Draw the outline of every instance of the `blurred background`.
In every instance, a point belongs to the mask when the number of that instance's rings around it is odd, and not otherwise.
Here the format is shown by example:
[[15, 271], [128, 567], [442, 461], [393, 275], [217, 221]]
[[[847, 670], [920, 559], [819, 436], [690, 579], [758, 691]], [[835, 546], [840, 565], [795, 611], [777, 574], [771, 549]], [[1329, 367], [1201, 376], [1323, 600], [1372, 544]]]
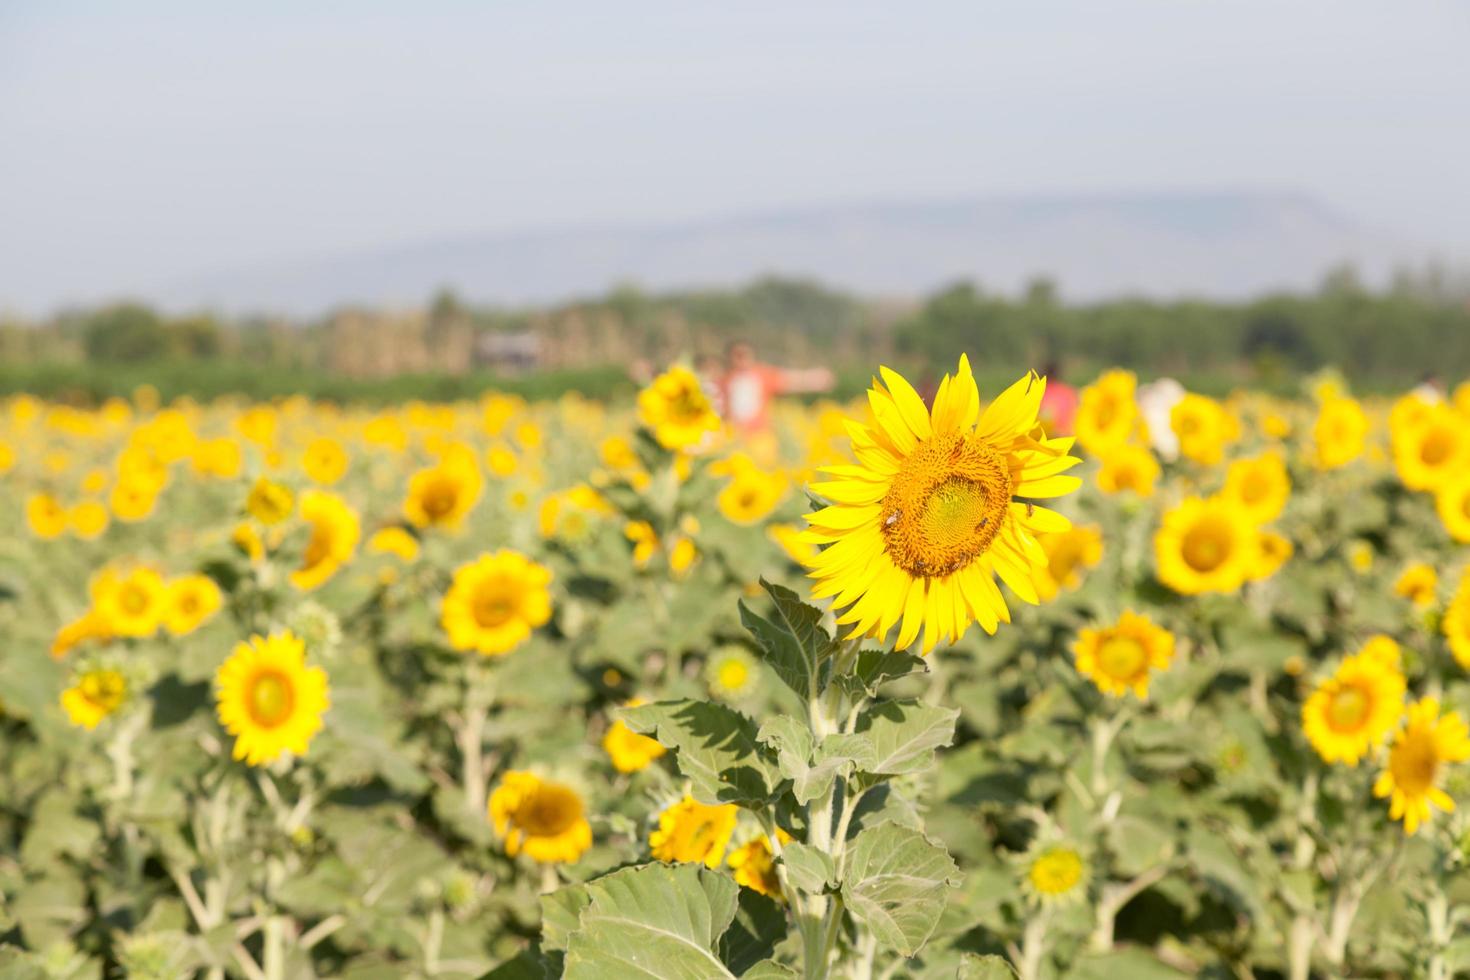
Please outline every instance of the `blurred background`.
[[1000, 378], [1053, 360], [1078, 381], [1113, 363], [1210, 391], [1241, 384], [1285, 388], [1304, 372], [1334, 365], [1365, 391], [1470, 375], [1470, 4], [1034, 0], [1000, 3], [256, 3], [244, 6], [143, 0], [127, 4], [0, 0], [0, 389], [89, 401], [151, 381], [167, 396], [308, 394], [369, 400], [470, 395], [488, 388], [613, 396], [631, 389], [629, 365], [718, 356], [737, 339], [774, 363], [835, 368], [842, 391], [858, 390], [879, 358], [922, 374], [943, 369], [963, 349]]

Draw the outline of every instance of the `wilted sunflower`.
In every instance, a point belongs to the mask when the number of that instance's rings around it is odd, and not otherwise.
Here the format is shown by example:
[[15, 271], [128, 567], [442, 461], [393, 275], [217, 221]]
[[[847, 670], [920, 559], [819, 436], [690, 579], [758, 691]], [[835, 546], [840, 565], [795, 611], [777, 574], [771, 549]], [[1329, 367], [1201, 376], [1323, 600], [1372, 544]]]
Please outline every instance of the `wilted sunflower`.
[[197, 629], [219, 609], [222, 603], [222, 596], [218, 587], [210, 577], [200, 574], [192, 574], [177, 578], [168, 585], [163, 622], [169, 632], [177, 636], [187, 635]]
[[1439, 701], [1433, 698], [1424, 698], [1409, 706], [1403, 725], [1392, 742], [1386, 768], [1377, 779], [1373, 791], [1376, 797], [1390, 799], [1390, 819], [1403, 820], [1405, 833], [1411, 835], [1431, 817], [1431, 806], [1449, 813], [1455, 809], [1455, 802], [1439, 785], [1444, 765], [1470, 758], [1470, 728], [1457, 712], [1451, 711], [1441, 715]]
[[638, 419], [652, 431], [655, 438], [664, 448], [671, 450], [685, 450], [694, 448], [720, 427], [720, 421], [697, 376], [685, 366], [674, 366], [656, 378], [637, 397]]
[[[666, 748], [653, 738], [634, 732], [622, 720], [614, 719], [603, 737], [602, 746], [608, 755], [615, 769], [623, 773], [632, 773], [643, 769], [666, 753]], [[625, 703], [624, 707], [635, 707], [645, 702], [642, 698], [634, 698]]]
[[592, 834], [581, 796], [571, 787], [561, 783], [543, 780], [528, 771], [508, 771], [504, 775], [487, 802], [489, 817], [496, 833], [504, 842], [506, 855], [514, 857], [522, 853], [541, 864], [575, 863], [592, 844]]
[[1073, 439], [1047, 439], [1036, 420], [1046, 381], [1030, 372], [982, 411], [967, 357], [961, 357], [956, 375], [943, 378], [930, 412], [906, 379], [883, 367], [869, 392], [873, 424], [848, 424], [857, 465], [827, 467], [822, 471], [833, 478], [810, 489], [834, 503], [808, 516], [807, 540], [828, 546], [811, 562], [816, 597], [833, 597], [836, 606], [846, 610], [837, 620], [859, 635], [884, 636], [897, 624], [897, 649], [909, 647], [923, 628], [926, 653], [942, 640], [957, 640], [974, 621], [991, 633], [1011, 615], [994, 579], [997, 574], [1022, 601], [1037, 603], [1036, 576], [1047, 557], [1035, 535], [1069, 529], [1068, 519], [1029, 500], [1061, 496], [1075, 489], [1080, 480], [1062, 474], [1080, 461], [1067, 454]]
[[290, 582], [299, 589], [310, 590], [317, 588], [333, 576], [342, 565], [351, 559], [360, 537], [360, 525], [357, 514], [345, 501], [333, 494], [315, 489], [305, 491], [301, 496], [301, 515], [310, 527], [310, 535], [302, 556], [302, 564], [289, 575]]
[[72, 724], [93, 731], [101, 721], [113, 713], [126, 701], [128, 694], [128, 684], [123, 674], [117, 670], [104, 668], [95, 668], [86, 671], [79, 676], [73, 685], [60, 694], [60, 703]]
[[1424, 609], [1434, 605], [1437, 596], [1438, 576], [1434, 567], [1422, 562], [1415, 562], [1406, 567], [1394, 584], [1395, 595], [1408, 599], [1416, 608]]
[[457, 568], [442, 605], [441, 622], [452, 647], [458, 650], [472, 650], [488, 657], [506, 654], [531, 636], [532, 631], [550, 620], [551, 602], [548, 587], [553, 576], [550, 570], [514, 551], [500, 550]]
[[1189, 497], [1165, 514], [1161, 526], [1154, 536], [1155, 553], [1160, 581], [1175, 591], [1184, 594], [1198, 594], [1208, 592], [1233, 592], [1246, 581], [1260, 554], [1257, 530], [1239, 506], [1232, 501], [1218, 497], [1207, 498]]
[[658, 817], [658, 827], [650, 833], [649, 843], [652, 856], [659, 861], [702, 863], [712, 869], [719, 868], [735, 828], [738, 810], [734, 804], [712, 805], [702, 804], [686, 794], [683, 799], [663, 810]]
[[1291, 483], [1284, 461], [1279, 453], [1272, 451], [1253, 458], [1236, 460], [1229, 466], [1222, 496], [1235, 502], [1253, 522], [1259, 525], [1269, 523], [1281, 514], [1290, 495]]
[[1143, 498], [1153, 497], [1156, 482], [1161, 472], [1161, 467], [1151, 451], [1145, 446], [1126, 444], [1109, 449], [1102, 458], [1102, 464], [1097, 475], [1097, 485], [1104, 493], [1113, 494], [1129, 491]]
[[1176, 641], [1172, 633], [1156, 625], [1144, 616], [1126, 610], [1114, 625], [1098, 629], [1087, 628], [1080, 631], [1073, 649], [1077, 671], [1092, 679], [1102, 693], [1120, 697], [1130, 690], [1140, 699], [1147, 699], [1150, 678], [1153, 672], [1168, 669], [1174, 656]]
[[266, 637], [252, 636], [248, 642], [240, 643], [216, 674], [217, 718], [228, 733], [236, 737], [232, 756], [254, 767], [269, 764], [285, 754], [304, 756], [313, 737], [322, 728], [322, 716], [329, 708], [328, 678], [322, 667], [306, 667], [303, 641], [288, 631]]
[[1352, 766], [1383, 741], [1402, 715], [1406, 683], [1397, 666], [1397, 656], [1391, 661], [1376, 650], [1366, 649], [1345, 659], [1332, 676], [1322, 681], [1302, 707], [1303, 732], [1320, 757], [1327, 763], [1341, 762]]

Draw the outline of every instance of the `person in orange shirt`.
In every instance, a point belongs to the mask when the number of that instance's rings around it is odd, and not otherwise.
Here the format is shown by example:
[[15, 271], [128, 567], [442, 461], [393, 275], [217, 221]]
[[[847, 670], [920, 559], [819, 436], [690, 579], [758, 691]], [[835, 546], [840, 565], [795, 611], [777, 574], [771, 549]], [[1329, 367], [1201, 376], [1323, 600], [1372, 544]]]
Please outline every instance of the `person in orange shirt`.
[[725, 373], [719, 382], [720, 400], [725, 417], [736, 430], [746, 435], [767, 430], [770, 425], [770, 403], [778, 395], [826, 392], [831, 390], [835, 381], [834, 373], [828, 368], [786, 369], [758, 363], [751, 343], [736, 340], [727, 347]]

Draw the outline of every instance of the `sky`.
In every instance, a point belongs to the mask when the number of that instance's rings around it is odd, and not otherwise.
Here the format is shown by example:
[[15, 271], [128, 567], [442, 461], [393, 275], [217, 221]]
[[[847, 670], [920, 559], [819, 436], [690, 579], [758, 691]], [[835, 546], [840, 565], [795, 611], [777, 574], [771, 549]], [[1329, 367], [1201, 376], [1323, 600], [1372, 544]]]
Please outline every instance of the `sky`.
[[0, 0], [0, 308], [35, 313], [121, 295], [144, 295], [188, 278], [465, 235], [583, 225], [644, 224], [834, 203], [1007, 195], [1236, 188], [1305, 190], [1348, 215], [1413, 240], [1470, 255], [1470, 3], [1292, 0], [995, 0], [991, 2], [563, 2], [274, 2]]

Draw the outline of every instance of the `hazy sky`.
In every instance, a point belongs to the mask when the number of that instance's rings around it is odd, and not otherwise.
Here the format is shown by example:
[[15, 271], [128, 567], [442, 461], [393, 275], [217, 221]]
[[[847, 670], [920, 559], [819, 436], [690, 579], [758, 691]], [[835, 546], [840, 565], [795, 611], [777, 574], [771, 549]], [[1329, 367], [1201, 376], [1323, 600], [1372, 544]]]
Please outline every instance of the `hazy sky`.
[[462, 234], [590, 223], [646, 222], [826, 202], [1046, 192], [1256, 187], [1309, 190], [1344, 212], [1411, 238], [1470, 253], [1470, 3], [1333, 0], [1018, 0], [1014, 2], [498, 2], [85, 2], [0, 0], [0, 306], [41, 311], [61, 302], [149, 290], [207, 273]]

